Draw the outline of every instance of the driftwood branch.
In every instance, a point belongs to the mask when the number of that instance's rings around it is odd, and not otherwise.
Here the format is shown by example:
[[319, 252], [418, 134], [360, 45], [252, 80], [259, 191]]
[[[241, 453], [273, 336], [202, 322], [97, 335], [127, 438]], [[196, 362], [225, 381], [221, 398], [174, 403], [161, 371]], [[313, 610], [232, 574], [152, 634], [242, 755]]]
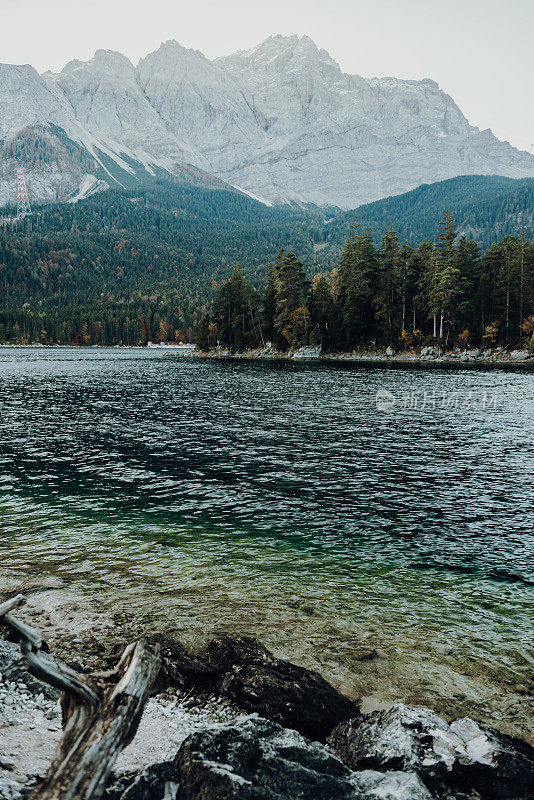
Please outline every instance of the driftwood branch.
[[0, 605], [0, 622], [16, 631], [19, 635], [22, 655], [21, 662], [27, 671], [44, 681], [63, 690], [61, 701], [63, 711], [64, 731], [56, 755], [44, 780], [32, 794], [30, 800], [97, 800], [101, 797], [118, 754], [134, 737], [148, 697], [149, 690], [158, 672], [160, 664], [158, 647], [153, 648], [142, 641], [128, 645], [114, 670], [84, 676], [84, 681], [74, 670], [46, 659], [39, 652], [42, 645], [40, 634], [13, 617], [10, 612], [25, 602], [25, 598], [20, 595]]
[[20, 661], [7, 671], [5, 676], [9, 678], [24, 670], [41, 680], [56, 688], [67, 692], [77, 698], [81, 702], [97, 705], [99, 701], [99, 695], [90, 686], [83, 682], [78, 673], [64, 665], [56, 664], [52, 661], [43, 657], [40, 651], [43, 644], [41, 634], [11, 615], [10, 611], [26, 603], [26, 598], [22, 595], [18, 595], [0, 605], [0, 621], [16, 632], [19, 637], [22, 656]]
[[0, 618], [3, 617], [11, 611], [18, 607], [22, 605], [26, 602], [26, 598], [23, 595], [19, 594], [9, 599], [0, 605]]

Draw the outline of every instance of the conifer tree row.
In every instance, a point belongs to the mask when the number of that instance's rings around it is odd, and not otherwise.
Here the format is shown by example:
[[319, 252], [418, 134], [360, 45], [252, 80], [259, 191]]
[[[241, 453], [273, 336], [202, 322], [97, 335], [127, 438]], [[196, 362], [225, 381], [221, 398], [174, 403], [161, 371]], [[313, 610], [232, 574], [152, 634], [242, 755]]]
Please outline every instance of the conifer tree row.
[[395, 231], [389, 226], [379, 246], [375, 244], [370, 229], [355, 222], [336, 268], [328, 275], [318, 275], [311, 281], [307, 281], [303, 265], [294, 253], [281, 250], [274, 262], [268, 265], [266, 287], [262, 298], [249, 286], [238, 268], [220, 292], [210, 314], [205, 316], [197, 331], [197, 344], [202, 349], [220, 346], [235, 351], [268, 343], [277, 349], [285, 350], [305, 345], [321, 345], [325, 351], [347, 351], [370, 345], [391, 345], [405, 348], [431, 342], [444, 346], [488, 346], [520, 343], [534, 348], [534, 245], [523, 232], [519, 237], [507, 236], [482, 255], [477, 243], [459, 235], [453, 215], [446, 211], [440, 221], [435, 245], [426, 238], [416, 249], [401, 243]]

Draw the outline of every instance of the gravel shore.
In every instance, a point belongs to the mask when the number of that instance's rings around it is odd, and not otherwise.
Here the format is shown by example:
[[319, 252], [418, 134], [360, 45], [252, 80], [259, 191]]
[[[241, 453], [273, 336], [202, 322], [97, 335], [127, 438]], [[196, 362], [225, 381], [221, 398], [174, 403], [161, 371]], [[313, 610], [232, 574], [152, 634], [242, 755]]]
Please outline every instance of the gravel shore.
[[[39, 777], [44, 776], [52, 759], [61, 735], [61, 712], [59, 699], [44, 695], [57, 694], [30, 677], [22, 676], [13, 681], [3, 679], [2, 672], [18, 658], [18, 647], [0, 638], [0, 800], [22, 800]], [[208, 697], [203, 701], [176, 690], [168, 690], [150, 699], [147, 704], [135, 738], [120, 755], [115, 767], [116, 774], [144, 768], [148, 764], [169, 760], [173, 758], [184, 739], [192, 733], [210, 724], [233, 722], [243, 713], [220, 698]]]

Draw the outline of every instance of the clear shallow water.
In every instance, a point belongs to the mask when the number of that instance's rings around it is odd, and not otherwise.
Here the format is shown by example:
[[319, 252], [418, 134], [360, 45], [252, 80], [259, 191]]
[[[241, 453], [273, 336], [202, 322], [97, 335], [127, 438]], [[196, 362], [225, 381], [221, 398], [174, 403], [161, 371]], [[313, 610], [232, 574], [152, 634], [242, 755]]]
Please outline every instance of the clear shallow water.
[[[147, 350], [2, 349], [0, 355], [0, 569], [5, 581], [40, 575], [58, 576], [71, 589], [95, 596], [104, 609], [137, 608], [154, 623], [193, 639], [211, 630], [246, 629], [290, 655], [323, 668], [349, 691], [380, 696], [405, 696], [409, 686], [467, 696], [482, 707], [492, 693], [524, 691], [531, 665], [534, 531], [534, 373], [526, 371], [368, 368], [361, 365], [290, 364], [167, 358]], [[376, 409], [378, 389], [393, 392], [398, 401], [390, 411]], [[381, 659], [368, 664], [357, 660], [361, 643], [378, 648]], [[429, 407], [414, 409], [402, 397], [422, 398], [426, 390]], [[458, 408], [441, 407], [442, 392], [459, 396]]]

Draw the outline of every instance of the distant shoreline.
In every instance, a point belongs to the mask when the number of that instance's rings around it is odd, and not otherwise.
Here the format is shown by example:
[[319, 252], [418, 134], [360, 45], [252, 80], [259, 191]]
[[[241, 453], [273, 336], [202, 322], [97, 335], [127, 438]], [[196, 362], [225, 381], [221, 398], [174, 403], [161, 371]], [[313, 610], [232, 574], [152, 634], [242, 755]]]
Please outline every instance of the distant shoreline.
[[471, 368], [476, 367], [501, 368], [525, 368], [534, 370], [534, 354], [517, 350], [509, 352], [501, 350], [487, 351], [446, 351], [442, 355], [425, 353], [425, 348], [420, 353], [413, 351], [388, 353], [384, 350], [378, 351], [325, 353], [313, 352], [316, 348], [300, 348], [294, 351], [282, 351], [259, 349], [233, 353], [227, 350], [202, 351], [188, 348], [180, 349], [174, 346], [118, 345], [93, 345], [89, 346], [66, 344], [43, 345], [39, 344], [19, 344], [1, 343], [0, 350], [27, 350], [46, 351], [60, 349], [88, 351], [115, 350], [145, 350], [155, 353], [159, 353], [167, 358], [193, 358], [217, 360], [266, 361], [281, 361], [291, 363], [360, 364], [364, 366], [420, 367], [433, 366]]
[[509, 353], [494, 351], [489, 354], [475, 355], [476, 351], [461, 354], [447, 351], [441, 355], [410, 352], [388, 354], [384, 351], [380, 352], [317, 353], [307, 354], [308, 347], [292, 352], [255, 350], [232, 353], [228, 351], [193, 351], [187, 356], [208, 359], [278, 361], [316, 363], [342, 363], [381, 366], [387, 365], [413, 367], [435, 366], [458, 367], [496, 367], [500, 368], [523, 367], [534, 369], [534, 355], [528, 354], [522, 357], [523, 351], [513, 351]]

